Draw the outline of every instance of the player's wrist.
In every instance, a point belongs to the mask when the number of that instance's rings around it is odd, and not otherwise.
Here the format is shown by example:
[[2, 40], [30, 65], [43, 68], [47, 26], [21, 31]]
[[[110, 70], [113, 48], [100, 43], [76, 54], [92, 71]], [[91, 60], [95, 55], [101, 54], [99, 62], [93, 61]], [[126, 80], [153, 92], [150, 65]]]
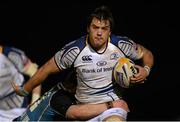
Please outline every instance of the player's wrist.
[[146, 70], [147, 74], [147, 77], [150, 73], [151, 69], [149, 66], [145, 65], [144, 68]]
[[19, 90], [19, 95], [24, 96], [28, 96], [29, 95], [29, 91], [28, 93], [24, 88], [25, 87], [20, 87]]

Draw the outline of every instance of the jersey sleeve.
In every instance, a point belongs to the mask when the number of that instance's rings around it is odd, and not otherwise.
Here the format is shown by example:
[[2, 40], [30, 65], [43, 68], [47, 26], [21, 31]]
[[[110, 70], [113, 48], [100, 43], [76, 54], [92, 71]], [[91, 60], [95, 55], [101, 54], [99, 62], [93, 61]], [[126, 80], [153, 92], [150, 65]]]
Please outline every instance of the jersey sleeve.
[[79, 47], [73, 44], [75, 43], [73, 41], [72, 43], [65, 46], [59, 51], [55, 54], [55, 61], [58, 66], [60, 69], [64, 69], [71, 68], [80, 51]]
[[74, 63], [81, 51], [85, 48], [86, 44], [86, 36], [83, 36], [79, 38], [78, 39], [71, 42], [65, 45], [61, 50], [56, 53], [54, 57], [55, 57], [55, 61], [57, 65], [60, 69], [64, 69], [71, 68], [74, 66]]
[[128, 58], [135, 60], [137, 60], [141, 58], [143, 54], [143, 53], [139, 45], [132, 40], [126, 37], [127, 38], [124, 38], [120, 40], [119, 39], [118, 46]]

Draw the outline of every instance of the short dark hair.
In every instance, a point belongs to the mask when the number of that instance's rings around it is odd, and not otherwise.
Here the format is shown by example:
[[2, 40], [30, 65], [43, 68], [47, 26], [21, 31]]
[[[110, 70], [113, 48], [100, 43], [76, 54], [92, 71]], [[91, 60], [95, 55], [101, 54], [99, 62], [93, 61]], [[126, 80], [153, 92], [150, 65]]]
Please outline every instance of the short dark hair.
[[100, 20], [109, 20], [110, 24], [110, 26], [111, 32], [113, 30], [114, 26], [114, 19], [112, 14], [109, 8], [108, 7], [103, 5], [104, 6], [101, 6], [95, 9], [90, 15], [87, 21], [87, 27], [90, 27], [90, 25], [92, 21], [92, 20], [94, 17]]

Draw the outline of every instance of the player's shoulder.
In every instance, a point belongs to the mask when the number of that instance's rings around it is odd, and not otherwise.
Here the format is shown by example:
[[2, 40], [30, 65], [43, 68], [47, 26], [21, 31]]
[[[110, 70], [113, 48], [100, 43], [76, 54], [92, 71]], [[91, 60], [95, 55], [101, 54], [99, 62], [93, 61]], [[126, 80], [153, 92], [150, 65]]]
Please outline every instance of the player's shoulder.
[[127, 36], [123, 36], [112, 34], [110, 37], [110, 38], [112, 42], [123, 41], [129, 41], [130, 40]]
[[112, 34], [110, 37], [111, 43], [117, 45], [120, 43], [126, 43], [133, 44], [132, 40], [128, 37], [127, 36], [123, 36], [117, 35]]
[[70, 42], [64, 46], [64, 49], [69, 50], [67, 49], [75, 48], [79, 48], [80, 50], [84, 48], [86, 45], [86, 36], [83, 36]]
[[56, 53], [56, 56], [61, 56], [62, 54], [64, 58], [65, 56], [65, 58], [69, 56], [73, 57], [77, 57], [79, 53], [83, 50], [86, 45], [86, 36], [83, 36], [79, 38], [73, 41], [72, 41], [64, 46], [61, 50]]

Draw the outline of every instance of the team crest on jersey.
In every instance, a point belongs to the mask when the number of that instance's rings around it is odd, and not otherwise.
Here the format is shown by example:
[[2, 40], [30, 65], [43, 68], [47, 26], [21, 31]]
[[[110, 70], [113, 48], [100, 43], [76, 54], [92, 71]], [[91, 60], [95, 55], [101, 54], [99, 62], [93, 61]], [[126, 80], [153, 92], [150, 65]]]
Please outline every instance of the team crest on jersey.
[[82, 61], [87, 63], [92, 62], [92, 55], [86, 55], [82, 56]]
[[111, 54], [110, 59], [111, 60], [115, 60], [119, 58], [118, 52], [115, 52]]

